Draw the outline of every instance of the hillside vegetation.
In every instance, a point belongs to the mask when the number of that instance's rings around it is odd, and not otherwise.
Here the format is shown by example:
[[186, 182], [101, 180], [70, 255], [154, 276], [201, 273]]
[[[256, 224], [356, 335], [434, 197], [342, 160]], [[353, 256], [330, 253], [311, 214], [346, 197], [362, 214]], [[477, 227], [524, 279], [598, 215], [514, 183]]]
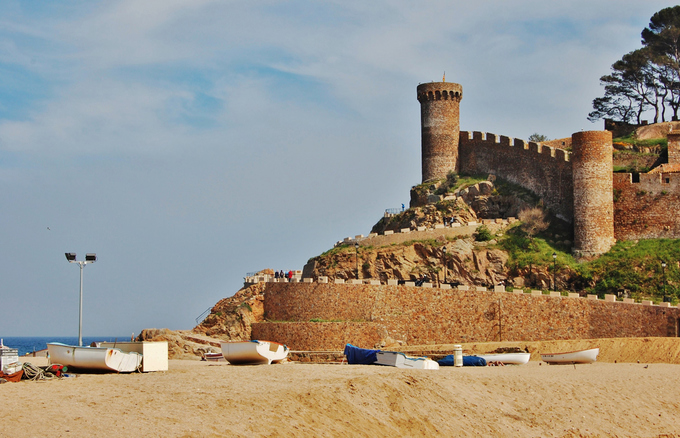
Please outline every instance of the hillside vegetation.
[[[594, 260], [577, 262], [571, 254], [573, 231], [571, 225], [549, 216], [549, 227], [532, 237], [520, 221], [505, 227], [479, 227], [476, 233], [459, 234], [452, 228], [435, 233], [434, 226], [452, 219], [463, 222], [485, 218], [518, 216], [517, 212], [530, 208], [542, 208], [539, 199], [532, 193], [500, 179], [490, 182], [481, 177], [459, 177], [450, 174], [446, 180], [414, 186], [411, 198], [426, 205], [412, 207], [399, 214], [381, 219], [373, 228], [372, 232], [381, 233], [389, 229], [398, 233], [401, 228], [424, 227], [431, 231], [411, 233], [408, 241], [375, 245], [375, 240], [362, 243], [357, 251], [352, 243], [338, 246], [310, 260], [309, 275], [346, 279], [369, 279], [414, 281], [425, 275], [434, 283], [464, 284], [490, 287], [503, 283], [508, 288], [572, 291], [584, 294], [615, 294], [621, 298], [650, 299], [658, 303], [665, 297], [675, 304], [680, 297], [680, 240], [619, 241], [609, 252]], [[464, 194], [467, 189], [474, 186], [476, 195]]]

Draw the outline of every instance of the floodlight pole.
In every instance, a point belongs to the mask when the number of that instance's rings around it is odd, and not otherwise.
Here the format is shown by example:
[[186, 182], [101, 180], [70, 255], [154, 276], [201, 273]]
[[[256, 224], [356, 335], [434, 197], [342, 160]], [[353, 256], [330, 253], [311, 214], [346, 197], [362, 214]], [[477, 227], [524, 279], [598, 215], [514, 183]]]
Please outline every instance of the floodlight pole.
[[78, 345], [82, 347], [82, 326], [83, 292], [83, 274], [84, 262], [80, 261], [82, 262], [78, 262], [80, 269], [80, 283], [79, 306], [79, 322], [78, 341]]
[[80, 268], [80, 279], [79, 302], [79, 319], [78, 342], [78, 346], [82, 346], [82, 321], [83, 299], [83, 270], [85, 265], [89, 263], [94, 263], [96, 260], [96, 254], [87, 254], [86, 260], [82, 261], [75, 261], [75, 253], [66, 253], [66, 257], [69, 263], [77, 263]]

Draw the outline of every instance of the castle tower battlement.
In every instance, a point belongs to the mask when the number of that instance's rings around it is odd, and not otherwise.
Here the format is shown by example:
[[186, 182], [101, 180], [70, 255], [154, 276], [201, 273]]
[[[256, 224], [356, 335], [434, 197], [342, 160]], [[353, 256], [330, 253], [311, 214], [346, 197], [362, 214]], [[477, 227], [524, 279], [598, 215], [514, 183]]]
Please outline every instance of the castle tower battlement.
[[445, 178], [448, 172], [452, 171], [459, 172], [458, 154], [458, 146], [460, 130], [459, 113], [459, 105], [462, 98], [462, 85], [446, 82], [432, 82], [417, 86], [417, 98], [421, 106], [422, 182]]
[[573, 251], [577, 257], [593, 257], [607, 252], [615, 242], [614, 235], [614, 222], [612, 138], [611, 131], [586, 131], [574, 133], [572, 137], [572, 164], [573, 186], [574, 244]]

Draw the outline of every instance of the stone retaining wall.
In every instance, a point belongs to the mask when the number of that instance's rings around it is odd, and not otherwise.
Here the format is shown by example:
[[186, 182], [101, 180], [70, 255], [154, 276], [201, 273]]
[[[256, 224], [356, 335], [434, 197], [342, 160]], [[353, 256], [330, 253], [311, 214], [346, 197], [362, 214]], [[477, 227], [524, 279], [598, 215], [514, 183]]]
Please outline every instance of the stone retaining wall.
[[657, 306], [613, 301], [613, 296], [606, 300], [562, 297], [533, 294], [466, 290], [384, 285], [313, 283], [269, 283], [265, 292], [264, 315], [270, 322], [253, 324], [252, 339], [266, 339], [287, 344], [293, 350], [341, 350], [347, 342], [365, 348], [397, 342], [405, 345], [449, 344], [459, 342], [518, 341], [627, 337], [655, 337], [678, 336], [680, 313], [678, 307]]

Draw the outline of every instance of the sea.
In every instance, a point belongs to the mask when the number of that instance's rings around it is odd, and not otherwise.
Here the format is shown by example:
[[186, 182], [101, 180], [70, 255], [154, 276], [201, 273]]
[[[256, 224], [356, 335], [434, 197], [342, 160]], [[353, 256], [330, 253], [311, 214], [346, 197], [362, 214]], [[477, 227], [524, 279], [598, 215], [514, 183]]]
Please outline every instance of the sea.
[[[47, 343], [57, 342], [69, 345], [78, 345], [78, 336], [74, 337], [6, 337], [2, 338], [3, 344], [8, 347], [18, 349], [18, 355], [20, 356], [47, 348]], [[128, 342], [130, 339], [130, 335], [126, 336], [112, 337], [99, 336], [95, 337], [82, 337], [83, 346], [87, 346], [94, 342], [117, 342], [115, 341]]]

